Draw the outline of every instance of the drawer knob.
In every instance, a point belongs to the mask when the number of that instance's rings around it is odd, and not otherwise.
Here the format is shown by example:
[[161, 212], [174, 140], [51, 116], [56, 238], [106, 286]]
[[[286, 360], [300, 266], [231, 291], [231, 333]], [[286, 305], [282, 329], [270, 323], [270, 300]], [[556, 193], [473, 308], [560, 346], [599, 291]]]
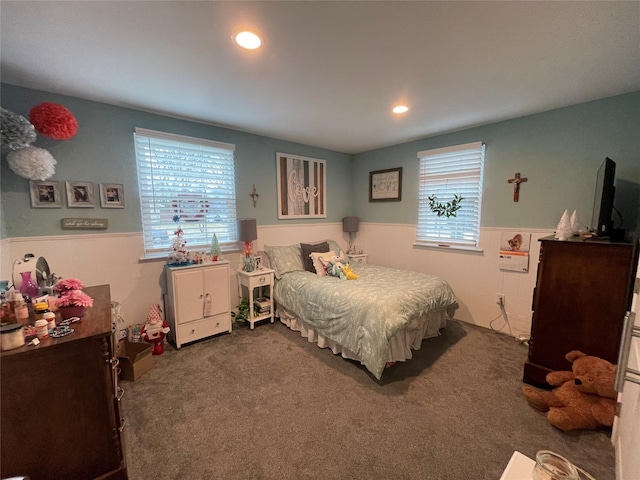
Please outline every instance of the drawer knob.
[[267, 278], [263, 276], [259, 278], [259, 283], [265, 283], [266, 279]]
[[195, 329], [192, 329], [191, 332], [192, 334], [195, 333]]

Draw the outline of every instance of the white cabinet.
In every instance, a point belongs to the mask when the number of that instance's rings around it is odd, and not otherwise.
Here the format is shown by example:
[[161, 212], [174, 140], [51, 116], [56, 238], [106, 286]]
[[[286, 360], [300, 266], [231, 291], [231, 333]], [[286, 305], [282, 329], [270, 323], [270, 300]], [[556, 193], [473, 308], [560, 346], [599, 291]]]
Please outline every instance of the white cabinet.
[[210, 264], [193, 265], [182, 267], [166, 267], [167, 293], [167, 320], [171, 328], [169, 339], [174, 342], [178, 349], [184, 344], [227, 331], [231, 333], [230, 300], [230, 289], [229, 285], [230, 273], [228, 261], [221, 261]]

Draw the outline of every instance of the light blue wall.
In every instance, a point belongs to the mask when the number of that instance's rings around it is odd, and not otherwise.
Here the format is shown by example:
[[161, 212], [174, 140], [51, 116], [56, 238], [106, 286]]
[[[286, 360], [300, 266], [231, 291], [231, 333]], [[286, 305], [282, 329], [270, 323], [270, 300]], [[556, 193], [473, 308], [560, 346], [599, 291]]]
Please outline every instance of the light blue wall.
[[[1, 84], [1, 107], [27, 117], [30, 108], [42, 102], [61, 103], [74, 114], [79, 124], [77, 136], [65, 141], [50, 140], [40, 135], [34, 145], [49, 150], [57, 161], [56, 173], [50, 180], [93, 182], [98, 197], [98, 183], [124, 183], [126, 209], [101, 209], [98, 202], [94, 209], [76, 208], [46, 209], [30, 207], [29, 181], [13, 173], [5, 160], [7, 152], [3, 151], [1, 170], [1, 192], [3, 223], [0, 233], [4, 237], [20, 237], [79, 233], [60, 229], [60, 219], [66, 217], [108, 218], [110, 232], [130, 232], [141, 231], [141, 224], [133, 136], [134, 128], [138, 127], [203, 138], [235, 144], [237, 211], [239, 218], [246, 217], [256, 218], [259, 225], [276, 224], [338, 222], [349, 213], [351, 155], [232, 130], [54, 94], [9, 85]], [[276, 151], [327, 160], [327, 219], [297, 220], [278, 221], [277, 217]], [[255, 210], [250, 195], [254, 182], [260, 196]]]
[[[617, 207], [625, 213], [625, 227], [637, 230], [640, 180], [640, 91], [507, 121], [415, 141], [355, 155], [352, 170], [352, 186], [354, 194], [355, 212], [363, 221], [412, 224], [417, 223], [418, 151], [477, 141], [486, 142], [483, 201], [481, 222], [483, 227], [510, 227], [555, 228], [564, 210], [577, 210], [582, 223], [589, 224], [591, 220], [597, 170], [607, 155], [617, 163]], [[403, 166], [402, 202], [369, 203], [368, 198], [369, 171]], [[513, 187], [506, 182], [518, 172], [529, 180], [521, 186], [519, 203], [513, 202]]]
[[[363, 221], [389, 223], [415, 224], [417, 215], [418, 151], [480, 140], [487, 144], [482, 221], [484, 227], [555, 228], [564, 209], [577, 209], [583, 223], [590, 223], [597, 168], [607, 155], [616, 161], [618, 185], [617, 206], [625, 215], [625, 227], [638, 230], [640, 211], [640, 92], [609, 98], [512, 120], [415, 141], [355, 155], [350, 155], [261, 136], [9, 85], [1, 84], [1, 107], [26, 116], [31, 107], [45, 101], [63, 104], [73, 112], [79, 123], [78, 135], [68, 141], [55, 141], [39, 136], [35, 145], [48, 149], [58, 161], [54, 180], [91, 181], [95, 184], [109, 182], [125, 184], [126, 209], [50, 209], [31, 209], [27, 181], [9, 170], [3, 151], [1, 171], [2, 224], [0, 234], [3, 238], [75, 233], [60, 229], [60, 217], [109, 218], [109, 232], [141, 231], [132, 135], [135, 127], [140, 127], [221, 141], [235, 144], [238, 217], [255, 217], [261, 225], [318, 222], [338, 222], [345, 215], [358, 215]], [[327, 160], [328, 219], [278, 221], [275, 156], [278, 151]], [[402, 202], [368, 203], [369, 171], [402, 166], [403, 170]], [[529, 181], [522, 185], [519, 203], [512, 202], [512, 187], [506, 181], [519, 171]], [[254, 183], [259, 193], [258, 207], [254, 209], [249, 194]]]

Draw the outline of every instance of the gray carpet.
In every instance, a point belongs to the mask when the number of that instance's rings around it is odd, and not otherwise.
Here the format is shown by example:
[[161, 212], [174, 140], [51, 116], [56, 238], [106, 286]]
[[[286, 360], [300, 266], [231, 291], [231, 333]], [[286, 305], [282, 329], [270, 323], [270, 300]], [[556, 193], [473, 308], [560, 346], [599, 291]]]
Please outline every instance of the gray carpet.
[[522, 369], [527, 349], [512, 338], [453, 320], [438, 338], [425, 340], [412, 360], [388, 369], [379, 383], [361, 365], [321, 349], [279, 323], [259, 325], [252, 331], [242, 325], [230, 333], [183, 347], [178, 351], [170, 347], [156, 359], [155, 367], [134, 382], [122, 382], [126, 392], [123, 402], [127, 459], [131, 479], [399, 479], [499, 479], [515, 449], [533, 458], [539, 449], [549, 449], [562, 454], [601, 480], [614, 479], [614, 452], [608, 431], [562, 433], [548, 424], [543, 414], [532, 409], [520, 394]]

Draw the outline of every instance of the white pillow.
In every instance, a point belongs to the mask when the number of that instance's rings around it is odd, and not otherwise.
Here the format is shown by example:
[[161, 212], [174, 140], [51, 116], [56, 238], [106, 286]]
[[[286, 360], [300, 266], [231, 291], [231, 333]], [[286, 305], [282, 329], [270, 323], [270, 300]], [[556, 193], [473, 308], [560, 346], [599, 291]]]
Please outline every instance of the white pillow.
[[334, 259], [346, 260], [343, 251], [339, 250], [338, 255], [334, 250], [327, 252], [312, 252], [310, 255], [315, 269], [318, 276], [326, 276], [327, 274], [324, 266], [322, 262], [323, 261], [326, 263]]

